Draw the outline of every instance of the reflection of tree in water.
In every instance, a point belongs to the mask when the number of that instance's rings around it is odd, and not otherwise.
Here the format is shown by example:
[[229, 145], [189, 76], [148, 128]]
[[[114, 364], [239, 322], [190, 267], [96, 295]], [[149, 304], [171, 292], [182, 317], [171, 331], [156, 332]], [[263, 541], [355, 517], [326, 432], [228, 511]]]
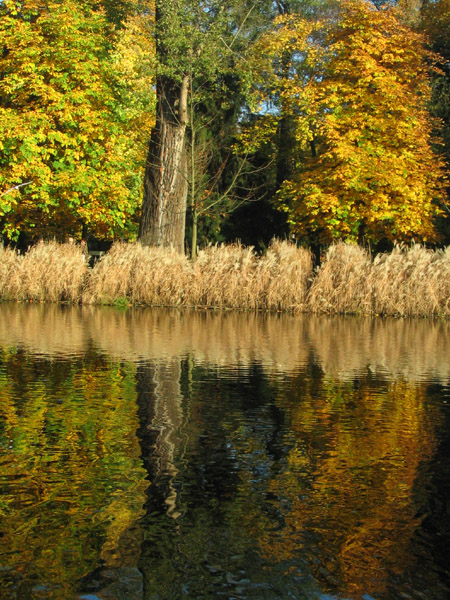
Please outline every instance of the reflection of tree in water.
[[425, 386], [388, 382], [370, 375], [351, 382], [341, 382], [325, 374], [312, 361], [294, 377], [267, 376], [257, 363], [246, 369], [206, 369], [188, 360], [166, 367], [151, 365], [139, 368], [138, 382], [141, 423], [140, 435], [146, 467], [153, 485], [149, 486], [144, 523], [145, 536], [140, 563], [146, 582], [146, 599], [231, 597], [244, 598], [316, 597], [320, 590], [358, 599], [364, 594], [395, 599], [403, 589], [420, 595], [432, 589], [436, 600], [446, 597], [433, 573], [421, 565], [414, 550], [414, 538], [421, 525], [420, 511], [428, 494], [429, 477], [420, 471], [435, 453], [435, 429], [441, 417], [435, 406], [428, 403]]
[[[177, 381], [178, 369], [172, 364], [166, 370], [157, 365], [142, 365], [138, 371], [139, 411], [141, 422], [139, 433], [143, 447], [144, 461], [152, 483], [149, 488], [144, 520], [145, 540], [141, 555], [140, 569], [144, 572], [146, 599], [190, 598], [205, 599], [223, 595], [258, 598], [280, 598], [280, 587], [287, 586], [282, 569], [277, 574], [277, 567], [260, 559], [253, 535], [249, 536], [249, 523], [268, 508], [264, 495], [269, 475], [286, 451], [277, 441], [283, 426], [283, 413], [273, 404], [271, 389], [260, 367], [229, 373], [194, 366], [189, 357], [181, 366], [181, 376]], [[249, 447], [238, 452], [234, 440], [241, 438], [249, 440]], [[308, 597], [306, 588], [297, 598]], [[179, 443], [175, 449], [167, 440]]]
[[144, 491], [146, 486], [136, 435], [135, 374], [133, 365], [109, 362], [91, 350], [82, 357], [60, 360], [38, 357], [20, 349], [0, 349], [0, 460], [2, 475], [0, 490], [1, 526], [0, 547], [0, 587], [2, 598], [25, 598], [31, 600], [46, 595], [53, 600], [68, 600], [76, 581], [101, 564], [116, 568], [134, 566], [139, 548], [139, 530], [134, 527], [142, 509]]
[[365, 593], [386, 598], [398, 598], [402, 591], [416, 589], [417, 594], [427, 593], [434, 587], [434, 598], [445, 598], [447, 593], [440, 589], [439, 576], [428, 576], [412, 547], [412, 539], [421, 522], [418, 512], [420, 498], [427, 495], [427, 479], [423, 476], [419, 479], [422, 464], [429, 461], [435, 450], [435, 429], [440, 417], [429, 404], [424, 387], [411, 385], [401, 381], [387, 384], [369, 377], [345, 383], [327, 377], [320, 378], [320, 387], [312, 392], [311, 387], [317, 387], [317, 381], [309, 387], [301, 376], [302, 384], [280, 390], [276, 402], [285, 412], [288, 428], [297, 440], [289, 452], [284, 470], [270, 480], [269, 486], [275, 505], [281, 507], [285, 525], [282, 535], [275, 538], [266, 532], [258, 537], [262, 552], [275, 561], [289, 556], [301, 546], [309, 552], [314, 576], [328, 592], [359, 598]]
[[151, 487], [150, 495], [162, 500], [167, 507], [167, 513], [173, 518], [177, 518], [177, 493], [174, 487], [174, 480], [178, 472], [175, 462], [175, 457], [179, 452], [182, 441], [180, 438], [183, 415], [180, 385], [181, 360], [176, 358], [170, 360], [151, 363], [142, 363], [138, 366], [137, 375], [138, 412], [140, 420], [140, 426], [138, 433], [143, 451], [143, 461], [148, 473]]

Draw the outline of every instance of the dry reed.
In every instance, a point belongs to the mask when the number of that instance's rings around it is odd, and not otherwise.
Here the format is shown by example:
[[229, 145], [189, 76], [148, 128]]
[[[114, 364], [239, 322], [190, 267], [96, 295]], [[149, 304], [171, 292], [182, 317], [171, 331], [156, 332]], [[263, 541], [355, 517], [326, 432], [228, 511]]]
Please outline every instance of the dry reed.
[[260, 307], [270, 311], [278, 311], [287, 310], [296, 312], [305, 311], [307, 291], [313, 273], [311, 252], [304, 248], [298, 248], [293, 244], [277, 240], [273, 240], [265, 255], [260, 258], [257, 266], [256, 277], [259, 287], [259, 301]]
[[228, 245], [212, 246], [200, 251], [194, 265], [192, 280], [189, 297], [189, 303], [195, 306], [240, 309], [258, 308], [256, 294], [254, 293], [257, 258], [252, 248], [246, 248], [238, 244]]
[[362, 247], [341, 242], [333, 245], [329, 248], [324, 261], [314, 278], [308, 294], [307, 302], [308, 308], [311, 312], [336, 314], [355, 313], [370, 313], [372, 300], [370, 290], [367, 284], [367, 279], [371, 271], [372, 265], [370, 256]]
[[115, 243], [110, 250], [92, 269], [83, 297], [83, 303], [90, 304], [112, 304], [121, 299], [125, 299], [130, 303], [153, 305], [177, 306], [183, 302], [191, 265], [186, 257], [170, 249], [144, 247], [138, 244]]
[[192, 267], [187, 257], [171, 249], [143, 247], [139, 244], [134, 244], [135, 257], [129, 294], [130, 302], [156, 306], [176, 306], [185, 304], [188, 296]]
[[139, 244], [114, 244], [109, 253], [93, 267], [82, 301], [87, 304], [103, 303], [112, 304], [122, 298], [133, 304], [142, 304], [156, 306], [191, 306], [236, 309], [301, 310], [304, 305], [308, 279], [311, 274], [311, 257], [309, 252], [286, 242], [274, 241], [264, 257], [258, 258], [252, 249], [238, 244], [211, 246], [199, 252], [197, 260], [193, 263], [184, 256], [167, 249], [143, 247]]
[[0, 247], [0, 299], [7, 300], [58, 301], [81, 302], [85, 304], [114, 304], [119, 302], [155, 306], [187, 306], [229, 309], [326, 313], [331, 314], [380, 314], [400, 316], [450, 316], [450, 248], [432, 251], [418, 245], [408, 247], [396, 246], [392, 252], [378, 255], [373, 261], [367, 251], [355, 245], [338, 243], [329, 248], [320, 269], [313, 273], [311, 252], [284, 241], [274, 240], [264, 255], [258, 258], [253, 249], [239, 244], [212, 246], [200, 251], [197, 260], [192, 262], [186, 257], [168, 249], [143, 247], [139, 244], [114, 243], [110, 251], [89, 270], [78, 246], [53, 242], [35, 246], [23, 257], [12, 250]]
[[200, 252], [194, 266], [190, 298], [192, 305], [237, 309], [279, 310], [298, 311], [303, 310], [308, 282], [312, 272], [311, 252], [284, 241], [273, 240], [265, 255], [259, 258], [255, 254], [252, 248], [244, 247], [238, 244], [216, 246], [210, 247]]
[[[84, 261], [83, 254], [78, 246], [67, 244], [59, 244], [55, 242], [49, 242], [36, 245], [22, 257], [15, 258], [18, 267], [14, 272], [10, 271], [8, 287], [10, 296], [14, 293], [14, 298], [18, 300], [43, 301], [57, 302], [64, 301], [75, 303], [80, 301], [82, 289], [87, 275], [87, 266]], [[13, 263], [11, 256], [12, 251], [9, 251], [9, 261]], [[8, 251], [4, 251], [4, 256], [7, 256]]]
[[9, 248], [5, 248], [0, 243], [0, 299], [5, 300], [14, 300], [19, 298], [21, 293], [21, 277], [23, 257], [22, 257], [15, 251]]
[[392, 252], [379, 255], [375, 258], [368, 282], [373, 299], [374, 313], [404, 316], [450, 316], [450, 249], [433, 251], [418, 245], [414, 245], [409, 248], [400, 246], [395, 247]]

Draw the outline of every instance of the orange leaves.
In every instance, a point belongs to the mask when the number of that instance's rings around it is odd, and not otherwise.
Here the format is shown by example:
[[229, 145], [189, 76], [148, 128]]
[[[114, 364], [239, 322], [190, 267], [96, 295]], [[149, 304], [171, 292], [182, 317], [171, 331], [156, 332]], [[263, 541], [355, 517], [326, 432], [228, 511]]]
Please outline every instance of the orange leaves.
[[311, 71], [296, 79], [290, 71], [280, 77], [277, 83], [284, 111], [294, 118], [297, 139], [313, 142], [310, 155], [300, 154], [293, 180], [283, 183], [279, 196], [282, 205], [289, 213], [292, 227], [301, 236], [313, 235], [326, 242], [336, 237], [354, 239], [368, 238], [374, 240], [385, 238], [396, 240], [426, 239], [431, 240], [436, 237], [432, 220], [441, 212], [437, 203], [442, 199], [443, 166], [432, 150], [432, 121], [426, 105], [430, 95], [426, 58], [422, 37], [398, 22], [392, 10], [378, 10], [361, 0], [345, 0], [340, 3], [337, 22], [328, 24], [321, 52], [314, 52], [315, 65], [309, 65]]
[[255, 87], [255, 104], [262, 113], [254, 128], [243, 133], [244, 142], [259, 145], [275, 140], [276, 125], [270, 131], [264, 123], [287, 120], [294, 130], [292, 154], [296, 161], [294, 172], [282, 185], [278, 196], [281, 208], [288, 213], [292, 229], [301, 237], [327, 242], [337, 237], [352, 239], [432, 240], [436, 238], [433, 221], [440, 213], [445, 177], [442, 163], [433, 150], [433, 131], [438, 128], [427, 110], [430, 97], [429, 68], [433, 57], [425, 48], [425, 39], [398, 19], [399, 12], [391, 8], [378, 8], [362, 0], [340, 0], [334, 13], [326, 20], [311, 22], [298, 15], [279, 18], [274, 29], [261, 40], [256, 48], [254, 63], [260, 74]]

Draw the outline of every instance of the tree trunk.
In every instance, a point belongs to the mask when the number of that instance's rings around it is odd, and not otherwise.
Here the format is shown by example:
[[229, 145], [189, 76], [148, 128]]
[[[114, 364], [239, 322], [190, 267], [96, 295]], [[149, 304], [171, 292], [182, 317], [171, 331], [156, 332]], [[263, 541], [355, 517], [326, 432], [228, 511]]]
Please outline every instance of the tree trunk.
[[276, 180], [277, 190], [280, 188], [284, 181], [289, 180], [293, 173], [293, 150], [294, 144], [293, 127], [291, 121], [288, 116], [282, 114], [278, 126], [278, 132], [277, 145], [278, 149], [276, 167]]
[[191, 250], [191, 258], [194, 262], [197, 257], [197, 243], [198, 221], [198, 213], [196, 207], [193, 207], [192, 216], [192, 227]]
[[158, 102], [156, 122], [150, 141], [144, 181], [144, 193], [139, 231], [139, 239], [142, 245], [171, 247], [184, 254], [185, 221], [188, 186], [185, 136], [187, 120], [187, 107], [188, 77], [186, 76], [180, 85], [164, 77], [159, 77], [157, 83], [157, 96]]

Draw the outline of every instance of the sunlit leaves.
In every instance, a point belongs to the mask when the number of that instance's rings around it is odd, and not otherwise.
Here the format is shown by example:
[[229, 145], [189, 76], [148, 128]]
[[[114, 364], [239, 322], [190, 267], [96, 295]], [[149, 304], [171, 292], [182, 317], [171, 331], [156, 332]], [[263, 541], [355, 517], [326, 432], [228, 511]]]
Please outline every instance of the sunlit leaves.
[[435, 202], [441, 197], [439, 162], [431, 150], [431, 120], [425, 105], [430, 96], [422, 39], [398, 23], [392, 13], [376, 10], [361, 2], [344, 2], [342, 6], [339, 23], [328, 32], [326, 53], [322, 61], [323, 76], [306, 84], [310, 94], [309, 112], [313, 112], [313, 124], [317, 156], [310, 157], [294, 181], [282, 189], [281, 198], [291, 204], [290, 213], [294, 229], [302, 235], [312, 228], [324, 241], [336, 237], [358, 240], [364, 237], [375, 240], [385, 237], [400, 240], [418, 239], [432, 240], [435, 235], [432, 218], [440, 212]]
[[[136, 164], [137, 134], [133, 127], [141, 124], [138, 109], [151, 111], [151, 91], [147, 95], [146, 103], [136, 100], [133, 111], [124, 105], [135, 82], [128, 77], [133, 65], [126, 72], [127, 78], [121, 79], [117, 67], [126, 61], [120, 45], [112, 57], [112, 31], [101, 11], [93, 11], [89, 4], [70, 0], [66, 2], [48, 2], [45, 8], [36, 8], [32, 2], [24, 2], [20, 13], [15, 12], [14, 3], [7, 1], [0, 19], [0, 32], [3, 49], [1, 65], [3, 75], [0, 84], [0, 128], [2, 144], [0, 148], [0, 192], [25, 181], [31, 181], [30, 186], [2, 196], [0, 210], [3, 231], [13, 238], [21, 231], [33, 229], [38, 233], [53, 234], [78, 233], [84, 225], [99, 236], [125, 232], [139, 201], [142, 161]], [[117, 34], [125, 38], [127, 31]]]
[[[430, 93], [427, 61], [433, 58], [425, 52], [423, 38], [400, 23], [392, 9], [377, 9], [369, 3], [358, 0], [342, 0], [332, 19], [314, 25], [298, 16], [280, 19], [278, 28], [261, 42], [267, 53], [259, 52], [260, 72], [276, 102], [277, 111], [290, 118], [295, 130], [296, 162], [294, 175], [284, 182], [279, 193], [280, 205], [288, 214], [292, 230], [300, 237], [328, 242], [335, 238], [355, 240], [388, 238], [394, 240], [434, 240], [436, 236], [433, 220], [440, 212], [439, 203], [442, 199], [444, 174], [441, 162], [432, 150], [432, 132], [434, 125], [427, 109]], [[260, 99], [264, 100], [264, 84], [259, 89]], [[284, 55], [284, 70], [278, 66]], [[265, 65], [261, 55], [268, 56]]]

